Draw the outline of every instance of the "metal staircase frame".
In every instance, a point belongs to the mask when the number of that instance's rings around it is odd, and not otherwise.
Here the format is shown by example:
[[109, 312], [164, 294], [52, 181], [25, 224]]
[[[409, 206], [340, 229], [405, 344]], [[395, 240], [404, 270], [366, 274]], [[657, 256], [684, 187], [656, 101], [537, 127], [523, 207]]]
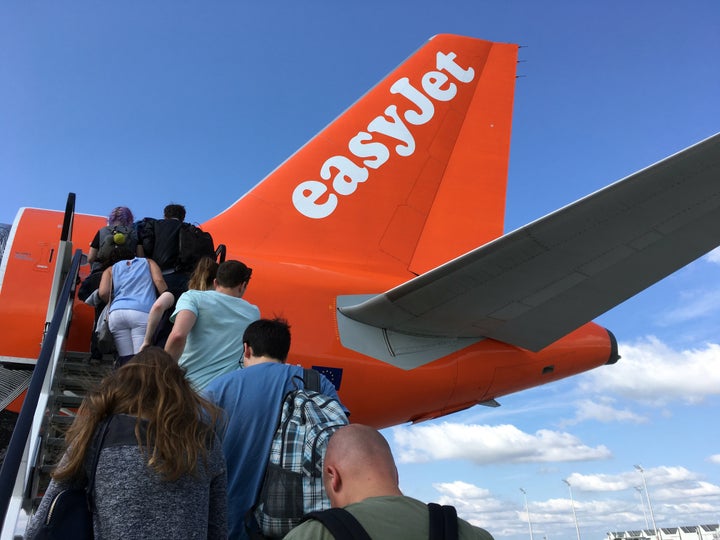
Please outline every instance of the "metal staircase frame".
[[77, 277], [83, 254], [79, 249], [72, 256], [72, 227], [74, 216], [75, 194], [71, 193], [68, 198], [48, 306], [48, 316], [41, 351], [34, 369], [23, 405], [18, 417], [0, 472], [0, 515], [3, 519], [0, 540], [16, 539], [16, 534], [22, 536], [22, 521], [27, 519], [32, 506], [33, 490], [37, 473], [36, 467], [37, 457], [42, 441], [42, 429], [51, 392], [53, 379], [59, 362], [65, 354], [65, 344], [71, 320]]

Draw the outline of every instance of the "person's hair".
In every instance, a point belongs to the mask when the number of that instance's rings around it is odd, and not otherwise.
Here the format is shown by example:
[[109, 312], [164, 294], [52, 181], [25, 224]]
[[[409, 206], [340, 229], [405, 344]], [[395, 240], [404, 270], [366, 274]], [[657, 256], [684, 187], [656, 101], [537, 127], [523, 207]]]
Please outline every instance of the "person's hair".
[[213, 289], [214, 280], [217, 274], [218, 264], [212, 257], [202, 257], [198, 262], [188, 282], [188, 288], [194, 290], [199, 290], [204, 291]]
[[121, 246], [115, 246], [109, 254], [107, 259], [109, 267], [120, 261], [134, 259], [135, 257], [135, 252], [127, 246], [123, 245]]
[[110, 213], [108, 217], [108, 226], [123, 226], [128, 227], [132, 226], [134, 222], [134, 218], [131, 211], [128, 207], [120, 206], [114, 208]]
[[164, 219], [171, 219], [175, 218], [181, 221], [184, 221], [186, 214], [186, 210], [183, 205], [175, 204], [168, 204], [164, 209]]
[[218, 267], [216, 276], [217, 284], [223, 287], [236, 287], [241, 284], [249, 281], [253, 270], [241, 262], [236, 260], [229, 260], [221, 263]]
[[[215, 429], [221, 416], [222, 411], [195, 391], [185, 376], [185, 372], [169, 354], [159, 347], [149, 347], [138, 353], [134, 358], [104, 379], [97, 390], [87, 395], [78, 411], [78, 415], [66, 434], [66, 441], [68, 445], [67, 459], [53, 474], [53, 478], [60, 480], [82, 478], [84, 474], [84, 461], [97, 427], [101, 421], [115, 414], [126, 414], [138, 417], [135, 432], [139, 449], [148, 458], [148, 463], [164, 480], [173, 481], [186, 474], [194, 474], [200, 459], [207, 460], [208, 445], [216, 444]], [[142, 438], [140, 426], [143, 419], [147, 421], [146, 437]]]
[[266, 356], [278, 360], [283, 363], [286, 361], [290, 347], [291, 341], [290, 327], [284, 319], [277, 318], [273, 319], [260, 319], [250, 324], [246, 329], [243, 336], [243, 343], [247, 343], [252, 349], [253, 355], [259, 357]]

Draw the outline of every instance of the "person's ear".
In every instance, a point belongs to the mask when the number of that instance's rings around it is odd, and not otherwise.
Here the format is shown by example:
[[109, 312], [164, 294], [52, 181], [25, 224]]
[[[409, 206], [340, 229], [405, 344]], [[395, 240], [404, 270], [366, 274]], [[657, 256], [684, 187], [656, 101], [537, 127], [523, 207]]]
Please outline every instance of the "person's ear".
[[243, 354], [244, 358], [248, 359], [252, 356], [253, 352], [252, 349], [247, 342], [243, 342]]
[[327, 484], [329, 488], [328, 492], [337, 493], [341, 489], [342, 485], [342, 481], [341, 476], [338, 470], [332, 465], [325, 466], [325, 473], [327, 480]]

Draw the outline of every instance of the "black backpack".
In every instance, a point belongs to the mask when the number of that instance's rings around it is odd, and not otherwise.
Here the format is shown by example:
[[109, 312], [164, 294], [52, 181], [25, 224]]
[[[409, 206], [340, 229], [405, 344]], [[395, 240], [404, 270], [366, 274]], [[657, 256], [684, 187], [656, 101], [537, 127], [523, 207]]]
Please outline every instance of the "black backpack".
[[156, 219], [150, 217], [146, 217], [136, 223], [138, 240], [143, 249], [145, 257], [151, 258], [153, 254], [155, 242], [155, 233], [154, 228]]
[[180, 272], [192, 272], [200, 259], [204, 257], [216, 258], [213, 239], [210, 233], [203, 231], [197, 226], [187, 223], [183, 223], [180, 228], [179, 233], [178, 257], [176, 263], [176, 270]]
[[[342, 508], [332, 508], [324, 511], [308, 513], [302, 521], [313, 519], [320, 521], [337, 540], [372, 540], [356, 518], [349, 512]], [[429, 540], [457, 540], [459, 535], [456, 509], [452, 506], [441, 506], [435, 503], [428, 503], [429, 517]]]

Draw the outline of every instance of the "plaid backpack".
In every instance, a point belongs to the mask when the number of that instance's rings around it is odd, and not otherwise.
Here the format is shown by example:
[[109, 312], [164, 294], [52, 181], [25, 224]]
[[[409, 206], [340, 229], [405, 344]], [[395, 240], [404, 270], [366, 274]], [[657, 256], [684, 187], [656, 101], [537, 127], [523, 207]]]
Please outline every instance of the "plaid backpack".
[[259, 497], [254, 509], [254, 516], [265, 538], [281, 538], [300, 522], [304, 514], [330, 508], [330, 504], [322, 484], [322, 469], [325, 452], [329, 438], [338, 429], [349, 422], [338, 400], [321, 394], [319, 374], [311, 369], [305, 369], [301, 388], [288, 392], [283, 401], [278, 424], [272, 443], [268, 463]]

